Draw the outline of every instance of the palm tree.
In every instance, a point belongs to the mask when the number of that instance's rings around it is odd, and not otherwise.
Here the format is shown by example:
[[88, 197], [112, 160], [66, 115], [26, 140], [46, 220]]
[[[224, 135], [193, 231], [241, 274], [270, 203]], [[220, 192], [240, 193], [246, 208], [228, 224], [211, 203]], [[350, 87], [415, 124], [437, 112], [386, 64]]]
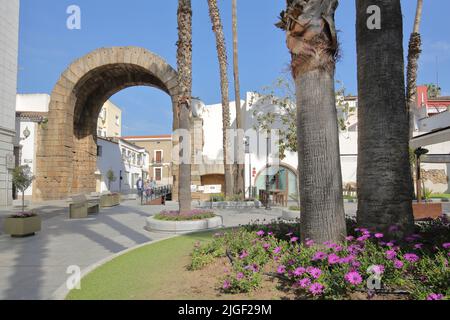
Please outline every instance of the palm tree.
[[230, 127], [229, 93], [228, 77], [227, 72], [227, 56], [224, 33], [219, 10], [217, 3], [217, 0], [208, 0], [209, 12], [216, 40], [216, 45], [220, 71], [220, 80], [222, 100], [223, 133], [223, 153], [224, 161], [225, 183], [225, 196], [229, 197], [233, 195], [233, 187], [232, 164], [229, 164], [228, 160], [230, 149], [230, 143], [227, 131]]
[[[240, 130], [243, 130], [243, 122], [241, 106], [240, 90], [239, 71], [238, 46], [237, 18], [237, 0], [232, 0], [232, 22], [233, 44], [233, 68], [234, 78], [236, 118], [236, 128], [238, 129], [237, 146], [237, 151], [238, 161], [240, 160], [239, 157], [244, 154], [243, 145], [243, 137]], [[245, 169], [243, 163], [238, 162], [235, 166], [234, 171], [235, 180], [234, 187], [234, 194], [244, 194], [245, 188], [244, 181]]]
[[[179, 0], [178, 5], [178, 31], [177, 54], [178, 76], [178, 81], [180, 89], [180, 94], [178, 104], [178, 118], [179, 123], [178, 127], [189, 132], [190, 128], [190, 110], [192, 91], [192, 15], [191, 0]], [[178, 184], [179, 196], [179, 209], [180, 213], [190, 211], [191, 209], [191, 163], [187, 163], [181, 162], [179, 166], [179, 180]], [[180, 136], [179, 144], [182, 144], [182, 137]], [[185, 150], [180, 152], [187, 152]], [[191, 160], [189, 156], [189, 161]]]
[[287, 46], [291, 54], [291, 67], [296, 86], [298, 157], [300, 180], [301, 232], [302, 240], [309, 238], [318, 243], [326, 241], [342, 241], [346, 234], [345, 216], [343, 202], [342, 184], [337, 117], [335, 98], [335, 83], [334, 78], [338, 47], [334, 18], [335, 11], [338, 5], [338, 0], [287, 0], [287, 10], [281, 13], [281, 21], [276, 25], [287, 32]]
[[356, 0], [357, 26], [357, 57], [359, 105], [358, 109], [359, 129], [357, 183], [358, 204], [357, 219], [359, 224], [382, 231], [392, 230], [390, 226], [396, 226], [399, 237], [412, 230], [413, 225], [412, 202], [412, 183], [409, 156], [409, 118], [406, 103], [404, 72], [402, 14], [400, 0], [376, 1], [379, 10], [381, 22], [381, 29], [368, 28], [368, 8], [374, 4], [374, 0]]
[[410, 139], [413, 135], [414, 123], [414, 116], [415, 100], [417, 92], [417, 80], [418, 62], [421, 51], [421, 44], [420, 25], [421, 21], [423, 4], [423, 0], [417, 0], [417, 5], [416, 14], [414, 22], [413, 31], [410, 36], [409, 45], [408, 56], [407, 79], [407, 106], [409, 111], [410, 117]]

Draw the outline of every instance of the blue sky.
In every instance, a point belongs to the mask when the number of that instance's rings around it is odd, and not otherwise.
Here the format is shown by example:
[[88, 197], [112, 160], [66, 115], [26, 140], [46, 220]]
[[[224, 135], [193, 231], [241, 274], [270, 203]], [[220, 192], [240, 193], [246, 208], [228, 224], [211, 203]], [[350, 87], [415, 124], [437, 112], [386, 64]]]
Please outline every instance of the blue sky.
[[[70, 0], [21, 0], [21, 14], [18, 92], [23, 93], [50, 93], [59, 76], [72, 61], [99, 47], [122, 46], [131, 45], [145, 47], [166, 59], [172, 66], [176, 66], [177, 24], [176, 20], [177, 0]], [[273, 25], [285, 4], [285, 0], [238, 0], [240, 72], [242, 96], [247, 91], [258, 90], [270, 84], [288, 69], [289, 57], [284, 40], [284, 34]], [[448, 31], [448, 13], [450, 9], [450, 1], [446, 0], [425, 1], [422, 26], [423, 50], [420, 62], [419, 83], [436, 82], [436, 58], [439, 65], [439, 83], [443, 90], [443, 94], [450, 95], [450, 35]], [[171, 132], [172, 120], [170, 99], [166, 94], [156, 89], [144, 87], [136, 87], [123, 90], [111, 98], [123, 109], [123, 135], [162, 134]], [[193, 39], [193, 95], [199, 97], [208, 104], [220, 103], [219, 76], [214, 37], [209, 19], [206, 0], [193, 0], [194, 22]], [[336, 16], [341, 45], [342, 57], [338, 64], [336, 78], [343, 81], [348, 93], [356, 93], [355, 0], [341, 0]], [[230, 99], [234, 99], [232, 83], [231, 26], [231, 0], [219, 0], [229, 52]], [[412, 27], [416, 0], [403, 0], [405, 51]], [[74, 4], [81, 8], [82, 18], [82, 30], [70, 30], [66, 29], [67, 7]]]

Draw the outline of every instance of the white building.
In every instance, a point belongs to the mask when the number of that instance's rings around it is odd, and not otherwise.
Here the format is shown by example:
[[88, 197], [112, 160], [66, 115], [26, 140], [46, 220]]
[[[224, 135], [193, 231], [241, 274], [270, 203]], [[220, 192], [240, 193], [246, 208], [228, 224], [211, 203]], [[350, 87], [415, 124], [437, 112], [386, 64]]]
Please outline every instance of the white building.
[[[109, 191], [127, 193], [136, 189], [136, 182], [141, 177], [144, 181], [149, 177], [150, 156], [146, 149], [133, 144], [122, 139], [112, 138], [99, 138], [97, 140], [98, 149], [97, 168], [96, 174], [97, 178], [97, 192]], [[108, 179], [108, 172], [111, 171], [116, 179], [110, 182]]]
[[14, 148], [15, 126], [15, 105], [17, 82], [18, 58], [19, 17], [19, 0], [0, 0], [0, 98], [0, 207], [11, 205], [12, 201], [12, 194], [11, 171], [15, 166]]

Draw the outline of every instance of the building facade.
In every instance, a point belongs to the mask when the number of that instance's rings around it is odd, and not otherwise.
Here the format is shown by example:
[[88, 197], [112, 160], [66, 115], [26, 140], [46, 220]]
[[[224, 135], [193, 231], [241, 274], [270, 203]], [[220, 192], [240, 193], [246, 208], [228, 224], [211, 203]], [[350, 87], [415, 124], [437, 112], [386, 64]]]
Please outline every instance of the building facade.
[[[97, 156], [96, 187], [97, 192], [111, 191], [114, 192], [129, 193], [136, 189], [136, 183], [140, 177], [145, 181], [149, 178], [150, 156], [145, 149], [127, 141], [119, 138], [103, 138], [99, 137], [97, 140], [98, 150]], [[111, 180], [107, 177], [111, 176], [111, 172], [115, 179]]]
[[103, 106], [100, 112], [97, 125], [97, 136], [105, 138], [108, 137], [120, 137], [122, 130], [121, 131], [122, 125], [122, 110], [108, 99]]
[[149, 178], [156, 182], [157, 185], [173, 185], [172, 162], [172, 149], [173, 151], [172, 135], [153, 135], [151, 136], [133, 136], [123, 137], [123, 139], [145, 149], [149, 153], [150, 161]]
[[15, 105], [17, 82], [18, 58], [19, 17], [19, 0], [0, 0], [0, 98], [0, 206], [7, 206], [12, 204], [12, 191], [11, 172], [17, 164], [14, 155], [15, 123]]

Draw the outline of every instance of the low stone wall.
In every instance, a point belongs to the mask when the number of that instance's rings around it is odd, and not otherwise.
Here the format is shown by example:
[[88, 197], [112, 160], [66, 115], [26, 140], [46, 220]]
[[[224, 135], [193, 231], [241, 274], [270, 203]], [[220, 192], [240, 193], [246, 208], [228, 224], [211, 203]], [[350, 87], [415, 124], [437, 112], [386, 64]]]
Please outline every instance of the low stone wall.
[[237, 209], [254, 208], [258, 208], [262, 207], [262, 205], [260, 201], [246, 201], [236, 202], [232, 201], [214, 202], [210, 203], [212, 202], [206, 201], [208, 202], [201, 202], [199, 206], [199, 208], [206, 209], [214, 208], [223, 209]]
[[208, 219], [188, 221], [174, 221], [158, 220], [153, 217], [149, 217], [146, 221], [146, 225], [145, 229], [148, 231], [158, 232], [177, 233], [185, 233], [215, 229], [219, 228], [223, 226], [223, 220], [221, 216], [217, 216]]
[[300, 218], [300, 211], [296, 211], [287, 209], [283, 209], [282, 212], [282, 219], [284, 220], [293, 221]]

